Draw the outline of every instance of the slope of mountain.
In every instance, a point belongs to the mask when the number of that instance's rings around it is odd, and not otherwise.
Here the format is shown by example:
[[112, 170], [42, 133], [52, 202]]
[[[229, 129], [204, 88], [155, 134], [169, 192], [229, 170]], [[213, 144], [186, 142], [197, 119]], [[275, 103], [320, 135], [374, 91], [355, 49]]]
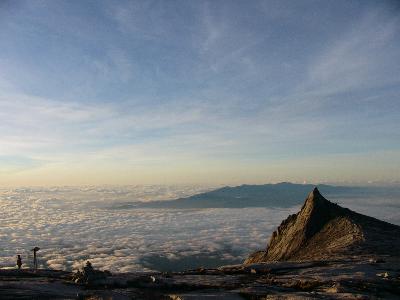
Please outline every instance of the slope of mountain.
[[[224, 187], [211, 191], [194, 195], [189, 197], [172, 200], [162, 201], [140, 202], [114, 204], [114, 208], [120, 209], [129, 208], [231, 208], [254, 207], [289, 207], [302, 204], [298, 199], [303, 199], [314, 186], [309, 184], [297, 184], [282, 182], [284, 183], [257, 185], [244, 185], [233, 187]], [[318, 186], [326, 193], [338, 195], [343, 194], [355, 193], [363, 189], [356, 187], [345, 187], [325, 185]]]
[[291, 215], [284, 221], [272, 235], [265, 251], [259, 251], [251, 254], [245, 263], [253, 263], [277, 261], [300, 261], [350, 258], [356, 256], [373, 256], [382, 255], [397, 256], [400, 248], [400, 227], [368, 216], [363, 215], [342, 207], [329, 201], [322, 196], [316, 187], [307, 198], [302, 208], [297, 214]]

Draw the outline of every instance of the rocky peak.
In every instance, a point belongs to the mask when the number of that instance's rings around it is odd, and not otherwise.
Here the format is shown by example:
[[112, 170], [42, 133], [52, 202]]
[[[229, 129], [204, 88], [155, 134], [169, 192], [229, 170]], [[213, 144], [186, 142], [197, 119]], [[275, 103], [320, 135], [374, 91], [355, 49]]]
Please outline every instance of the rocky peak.
[[284, 220], [271, 237], [266, 250], [257, 252], [251, 255], [246, 261], [246, 263], [269, 261], [296, 260], [315, 260], [324, 259], [347, 255], [352, 251], [357, 248], [358, 253], [373, 253], [370, 251], [380, 251], [383, 249], [378, 249], [379, 240], [394, 240], [395, 243], [400, 244], [399, 240], [396, 235], [400, 234], [400, 227], [366, 216], [357, 213], [331, 202], [324, 198], [316, 186], [307, 197], [300, 211]]
[[308, 238], [312, 236], [317, 232], [322, 229], [323, 226], [332, 219], [337, 217], [341, 215], [345, 215], [347, 211], [336, 204], [333, 203], [324, 198], [320, 193], [316, 186], [308, 196], [301, 210], [298, 214], [298, 221], [296, 225], [303, 227], [305, 237]]
[[305, 206], [313, 206], [317, 205], [317, 203], [325, 202], [327, 201], [320, 193], [317, 187], [315, 187], [309, 194], [306, 199], [304, 205]]

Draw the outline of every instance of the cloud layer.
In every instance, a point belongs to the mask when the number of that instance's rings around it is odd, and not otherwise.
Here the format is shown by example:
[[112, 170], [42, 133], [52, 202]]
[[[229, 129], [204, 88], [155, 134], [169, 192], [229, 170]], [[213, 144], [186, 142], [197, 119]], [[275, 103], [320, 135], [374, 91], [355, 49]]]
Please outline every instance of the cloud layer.
[[[109, 206], [111, 198], [120, 201], [126, 199], [126, 195], [118, 188], [94, 188], [83, 190], [67, 188], [59, 188], [50, 190], [36, 189], [3, 190], [1, 195], [2, 225], [0, 230], [1, 250], [0, 263], [3, 267], [13, 265], [16, 253], [21, 253], [26, 266], [32, 260], [29, 250], [35, 246], [40, 246], [40, 262], [42, 266], [58, 269], [78, 269], [88, 258], [95, 267], [121, 272], [145, 270], [155, 257], [178, 261], [184, 258], [204, 256], [215, 259], [215, 261], [228, 263], [240, 261], [248, 252], [265, 246], [267, 235], [280, 220], [293, 210], [242, 209], [176, 210], [124, 210], [104, 209], [105, 203]], [[146, 187], [147, 192], [162, 197], [166, 196], [165, 190], [172, 190], [177, 195], [183, 193], [171, 187]], [[143, 195], [143, 187], [121, 189], [130, 192], [131, 198], [135, 193], [139, 199], [146, 199], [147, 195]], [[106, 199], [93, 199], [93, 190], [99, 195], [103, 194]], [[158, 265], [152, 265], [156, 270]]]
[[[150, 270], [167, 270], [173, 268], [192, 268], [202, 266], [211, 266], [241, 262], [251, 251], [264, 248], [271, 233], [288, 215], [297, 211], [299, 207], [287, 209], [248, 208], [240, 209], [168, 210], [108, 209], [113, 202], [173, 198], [192, 194], [205, 189], [197, 187], [145, 186], [115, 187], [108, 186], [77, 188], [67, 187], [2, 189], [0, 195], [0, 208], [2, 212], [0, 232], [0, 267], [12, 267], [16, 261], [16, 254], [22, 254], [25, 267], [31, 264], [32, 254], [29, 250], [36, 246], [40, 246], [39, 259], [41, 267], [69, 270], [79, 268], [86, 260], [90, 260], [96, 268], [107, 269], [114, 272], [124, 272]], [[341, 204], [367, 214], [395, 223], [400, 225], [400, 217], [398, 199], [391, 198], [389, 194], [387, 199], [333, 199]]]

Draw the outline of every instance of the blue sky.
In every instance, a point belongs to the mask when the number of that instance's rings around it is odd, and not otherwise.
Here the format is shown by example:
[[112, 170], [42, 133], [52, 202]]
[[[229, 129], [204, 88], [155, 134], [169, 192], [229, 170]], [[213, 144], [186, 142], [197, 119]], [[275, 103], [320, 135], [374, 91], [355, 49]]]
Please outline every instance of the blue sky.
[[371, 182], [400, 183], [400, 5], [395, 1], [57, 1], [0, 1], [0, 184], [13, 185], [185, 183], [222, 184], [274, 182], [283, 180], [316, 182], [365, 183]]

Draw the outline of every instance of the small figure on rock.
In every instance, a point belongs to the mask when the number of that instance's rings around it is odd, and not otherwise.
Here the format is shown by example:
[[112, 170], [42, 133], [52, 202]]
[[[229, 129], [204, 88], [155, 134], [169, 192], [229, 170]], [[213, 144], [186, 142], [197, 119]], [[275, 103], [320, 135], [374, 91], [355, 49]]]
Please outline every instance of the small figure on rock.
[[19, 271], [21, 268], [22, 264], [22, 260], [20, 255], [18, 253], [17, 258], [17, 264]]
[[109, 271], [105, 271], [95, 270], [90, 262], [91, 261], [87, 261], [85, 266], [84, 266], [82, 271], [78, 270], [73, 276], [72, 279], [74, 282], [91, 286], [97, 285], [101, 285], [105, 284], [106, 280], [107, 277], [112, 275]]
[[94, 270], [91, 263], [89, 262], [91, 261], [87, 261], [86, 264], [87, 265], [83, 268], [83, 272], [87, 274], [91, 274], [93, 271]]

